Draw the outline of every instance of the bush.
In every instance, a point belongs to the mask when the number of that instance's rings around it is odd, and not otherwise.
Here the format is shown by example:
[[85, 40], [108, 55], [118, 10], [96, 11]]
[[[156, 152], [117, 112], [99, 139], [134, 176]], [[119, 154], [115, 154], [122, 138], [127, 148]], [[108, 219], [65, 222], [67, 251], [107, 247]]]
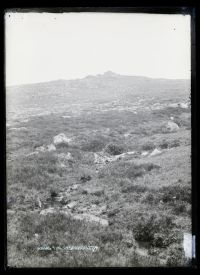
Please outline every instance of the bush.
[[169, 145], [168, 141], [164, 140], [159, 144], [161, 145], [159, 145], [161, 149], [166, 149], [170, 146]]
[[107, 145], [105, 149], [105, 152], [109, 153], [111, 155], [117, 155], [122, 154], [124, 150], [123, 146], [111, 143]]
[[169, 245], [173, 240], [174, 239], [170, 236], [169, 238], [169, 233], [173, 226], [172, 217], [168, 216], [159, 216], [156, 214], [152, 214], [150, 215], [142, 216], [138, 222], [133, 225], [133, 233], [135, 240], [145, 242], [149, 242], [150, 245], [158, 247], [163, 247]]
[[178, 140], [174, 140], [169, 144], [169, 148], [177, 147], [180, 146], [180, 141]]
[[100, 235], [100, 239], [102, 243], [115, 242], [120, 241], [124, 238], [123, 237], [121, 232], [109, 231], [107, 232], [102, 232]]
[[186, 203], [181, 201], [177, 201], [173, 208], [173, 213], [177, 215], [179, 215], [187, 212], [187, 210]]
[[153, 142], [149, 142], [143, 145], [142, 146], [142, 150], [147, 151], [149, 151], [155, 149], [155, 144]]
[[178, 244], [170, 246], [170, 247], [167, 254], [167, 260], [166, 265], [169, 267], [178, 267], [187, 266], [191, 265], [190, 261], [187, 259], [185, 257], [182, 245], [179, 244], [177, 245]]
[[161, 191], [162, 195], [161, 196], [161, 200], [162, 198], [163, 202], [173, 202], [175, 198], [176, 202], [178, 200], [180, 200], [184, 202], [191, 203], [191, 187], [182, 183], [183, 184], [177, 183], [176, 184], [176, 185], [167, 186], [163, 186], [160, 191]]
[[84, 142], [82, 146], [81, 145], [81, 150], [86, 151], [92, 152], [96, 152], [101, 151], [104, 147], [106, 142], [104, 138], [102, 136], [101, 138], [97, 138]]
[[137, 184], [135, 185], [129, 185], [122, 188], [122, 192], [125, 193], [134, 192], [141, 193], [146, 191], [147, 189], [148, 188], [144, 185]]

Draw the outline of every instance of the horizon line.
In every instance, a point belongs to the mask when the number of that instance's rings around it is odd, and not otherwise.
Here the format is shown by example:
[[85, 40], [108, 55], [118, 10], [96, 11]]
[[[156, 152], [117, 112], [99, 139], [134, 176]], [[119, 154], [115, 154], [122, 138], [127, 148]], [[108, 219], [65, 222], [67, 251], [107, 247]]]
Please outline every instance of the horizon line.
[[153, 77], [142, 75], [128, 75], [116, 73], [112, 71], [108, 70], [103, 73], [99, 73], [92, 75], [94, 74], [89, 74], [83, 77], [73, 78], [64, 79], [64, 78], [50, 80], [46, 80], [42, 81], [24, 83], [16, 84], [11, 84], [5, 85], [6, 88], [13, 87], [29, 85], [40, 84], [53, 82], [66, 81], [71, 81], [82, 80], [89, 77], [94, 77], [103, 76], [107, 74], [119, 76], [132, 77], [139, 77], [151, 79], [160, 80], [191, 80], [191, 76], [190, 78], [173, 78], [157, 77]]

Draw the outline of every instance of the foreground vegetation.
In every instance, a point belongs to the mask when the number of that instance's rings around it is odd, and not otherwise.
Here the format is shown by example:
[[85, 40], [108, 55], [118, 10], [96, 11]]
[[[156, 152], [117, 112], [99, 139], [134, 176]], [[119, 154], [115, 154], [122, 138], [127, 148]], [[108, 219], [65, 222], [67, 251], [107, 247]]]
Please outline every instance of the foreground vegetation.
[[[190, 132], [190, 109], [166, 107], [158, 110], [142, 110], [136, 114], [127, 109], [119, 111], [110, 109], [106, 112], [98, 112], [94, 110], [81, 116], [72, 116], [64, 119], [65, 113], [31, 117], [25, 122], [15, 120], [15, 127], [7, 127], [7, 185], [8, 227], [8, 265], [13, 266], [37, 267], [128, 266], [181, 266], [190, 264], [189, 260], [185, 258], [182, 244], [184, 232], [191, 232], [191, 203]], [[90, 212], [94, 208], [97, 213], [99, 209], [103, 209], [100, 216], [108, 221], [108, 226], [103, 226], [83, 220], [73, 219], [73, 213]], [[48, 151], [32, 154], [38, 147], [53, 143], [53, 137], [62, 132], [73, 141], [68, 144], [60, 144], [55, 151]], [[135, 152], [115, 161], [96, 164], [94, 160], [94, 153], [113, 157], [128, 152]], [[165, 126], [171, 115], [178, 125], [180, 130], [174, 132], [166, 131]], [[99, 248], [95, 251], [85, 250], [65, 250], [70, 246], [94, 246]], [[62, 211], [69, 202], [77, 203], [70, 215]], [[149, 154], [143, 157], [142, 152], [152, 152], [156, 147], [162, 154], [153, 156]], [[42, 215], [40, 211], [52, 207], [54, 212]], [[65, 157], [68, 152], [71, 156], [70, 160]], [[60, 194], [66, 194], [58, 201]]]

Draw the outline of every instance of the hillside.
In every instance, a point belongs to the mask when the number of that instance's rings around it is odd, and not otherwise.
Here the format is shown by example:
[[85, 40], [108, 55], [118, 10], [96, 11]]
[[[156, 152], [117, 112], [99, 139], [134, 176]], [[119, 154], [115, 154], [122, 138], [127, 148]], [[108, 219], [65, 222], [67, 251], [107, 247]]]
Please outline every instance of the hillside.
[[7, 117], [6, 126], [7, 150], [7, 173], [8, 265], [19, 267], [95, 267], [187, 266], [191, 264], [191, 253], [190, 245], [185, 245], [187, 238], [191, 236], [191, 130], [190, 83], [186, 80], [153, 79], [135, 76], [121, 76], [110, 71], [102, 75], [89, 76], [82, 79], [54, 81], [6, 88]]
[[105, 74], [94, 76], [89, 76], [82, 79], [70, 80], [61, 80], [42, 83], [7, 87], [6, 94], [8, 118], [13, 118], [13, 115], [25, 117], [31, 115], [37, 115], [40, 113], [63, 112], [73, 108], [73, 110], [80, 110], [88, 107], [90, 108], [99, 104], [109, 103], [116, 100], [126, 104], [129, 102], [135, 102], [136, 97], [145, 97], [145, 100], [149, 100], [153, 99], [175, 101], [187, 97], [190, 90], [190, 84], [189, 80], [179, 80], [153, 79], [145, 77], [131, 76], [125, 76], [109, 72], [103, 73]]

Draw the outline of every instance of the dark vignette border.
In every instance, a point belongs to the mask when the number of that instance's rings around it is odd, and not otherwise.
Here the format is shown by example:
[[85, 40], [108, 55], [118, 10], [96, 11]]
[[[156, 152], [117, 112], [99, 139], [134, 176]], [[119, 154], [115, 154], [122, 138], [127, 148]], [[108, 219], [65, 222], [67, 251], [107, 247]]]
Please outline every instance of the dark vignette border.
[[[43, 4], [39, 1], [30, 2], [26, 1], [16, 1], [19, 2], [15, 4], [7, 3], [1, 9], [1, 22], [0, 26], [3, 37], [1, 41], [2, 50], [1, 55], [3, 67], [2, 70], [2, 89], [0, 95], [1, 112], [1, 128], [0, 132], [2, 135], [0, 146], [0, 152], [1, 170], [0, 198], [2, 198], [3, 206], [0, 210], [3, 223], [3, 231], [0, 237], [0, 256], [0, 267], [0, 271], [16, 271], [43, 270], [59, 269], [57, 268], [7, 268], [7, 227], [6, 204], [6, 122], [6, 106], [5, 77], [5, 36], [4, 15], [6, 11], [19, 12], [47, 12], [51, 13], [76, 12], [94, 12], [135, 13], [173, 14], [191, 14], [191, 93], [192, 115], [192, 148], [191, 152], [192, 170], [192, 227], [193, 235], [196, 235], [197, 247], [196, 256], [196, 260], [193, 259], [193, 267], [184, 267], [170, 268], [170, 271], [193, 271], [199, 268], [199, 259], [198, 248], [199, 238], [198, 234], [199, 230], [197, 218], [198, 208], [197, 203], [198, 195], [198, 189], [197, 180], [199, 177], [199, 171], [197, 162], [199, 145], [198, 143], [199, 137], [199, 132], [197, 114], [198, 109], [197, 76], [197, 65], [196, 60], [198, 59], [197, 44], [197, 33], [198, 29], [197, 25], [199, 12], [197, 5], [197, 1], [193, 0], [189, 1], [165, 1], [167, 0], [159, 1], [149, 1], [148, 6], [144, 0], [138, 1], [134, 1], [134, 7], [125, 1], [115, 7], [107, 1], [106, 4], [102, 4], [98, 6], [94, 6], [94, 1], [81, 1], [67, 1], [68, 6], [62, 1], [56, 1], [57, 6], [51, 6], [49, 1], [45, 4]], [[142, 267], [140, 268], [122, 268], [124, 269], [137, 270], [158, 272], [167, 268], [154, 268]], [[65, 271], [69, 268], [58, 268]], [[70, 268], [74, 270], [81, 268]], [[85, 268], [88, 269], [97, 269], [95, 268]], [[113, 268], [103, 268], [106, 269], [115, 269]]]

